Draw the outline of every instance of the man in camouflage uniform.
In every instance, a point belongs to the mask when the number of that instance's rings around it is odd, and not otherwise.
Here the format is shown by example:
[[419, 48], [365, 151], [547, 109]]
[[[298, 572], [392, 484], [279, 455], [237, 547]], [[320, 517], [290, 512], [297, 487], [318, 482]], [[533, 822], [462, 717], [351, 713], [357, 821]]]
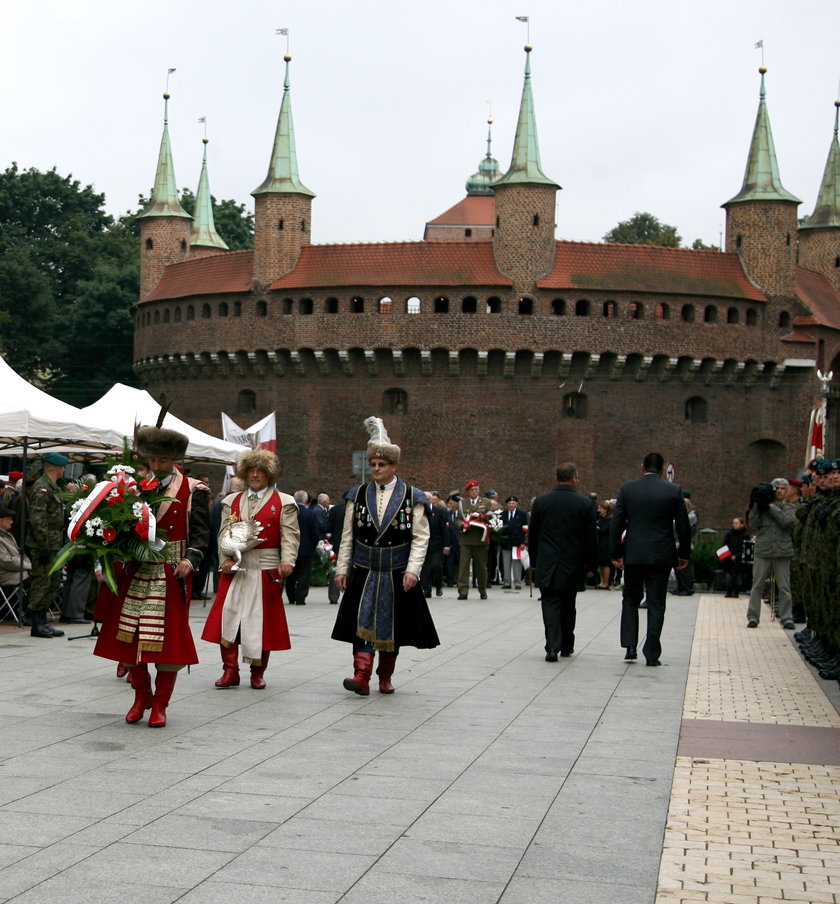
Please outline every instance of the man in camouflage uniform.
[[32, 579], [29, 597], [29, 607], [32, 619], [31, 637], [48, 638], [65, 635], [63, 631], [54, 628], [47, 622], [47, 613], [57, 595], [61, 578], [60, 570], [49, 574], [51, 561], [64, 544], [64, 508], [60, 498], [57, 482], [63, 475], [68, 459], [59, 453], [46, 453], [43, 459], [43, 472], [34, 482], [29, 494], [29, 512], [27, 526], [27, 547], [32, 563]]

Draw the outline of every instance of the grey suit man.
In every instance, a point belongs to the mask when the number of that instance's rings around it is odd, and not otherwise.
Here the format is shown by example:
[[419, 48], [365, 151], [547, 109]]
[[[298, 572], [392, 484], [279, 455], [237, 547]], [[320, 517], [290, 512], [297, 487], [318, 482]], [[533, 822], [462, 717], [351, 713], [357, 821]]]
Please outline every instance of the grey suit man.
[[659, 453], [651, 452], [646, 455], [643, 464], [643, 477], [622, 484], [613, 514], [611, 530], [611, 556], [615, 564], [624, 570], [621, 625], [621, 644], [626, 650], [625, 660], [636, 660], [639, 622], [638, 607], [646, 593], [647, 603], [647, 631], [643, 651], [648, 666], [660, 666], [661, 644], [660, 638], [664, 621], [668, 578], [672, 567], [683, 568], [688, 564], [691, 545], [690, 526], [680, 487], [663, 479], [664, 459]]
[[586, 574], [595, 572], [597, 564], [596, 508], [592, 500], [579, 494], [576, 489], [578, 477], [577, 466], [570, 461], [557, 467], [558, 485], [551, 491], [536, 498], [531, 512], [528, 538], [536, 584], [540, 589], [545, 635], [546, 662], [556, 662], [558, 656], [567, 657], [572, 655], [574, 648], [577, 592], [585, 589]]

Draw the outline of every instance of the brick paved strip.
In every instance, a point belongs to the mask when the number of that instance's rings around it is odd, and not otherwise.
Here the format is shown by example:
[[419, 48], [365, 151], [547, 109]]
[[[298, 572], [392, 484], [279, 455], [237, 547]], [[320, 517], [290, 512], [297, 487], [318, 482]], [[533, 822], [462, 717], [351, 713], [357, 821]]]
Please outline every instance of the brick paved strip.
[[840, 767], [734, 760], [706, 760], [682, 756], [677, 759], [660, 870], [656, 904], [686, 904], [702, 900], [711, 904], [759, 904], [782, 901], [792, 904], [840, 904]]
[[778, 762], [792, 762], [815, 765], [840, 766], [840, 727], [827, 727], [683, 719], [678, 748], [678, 756]]
[[746, 629], [745, 600], [733, 600], [706, 594], [699, 602], [683, 714], [684, 718], [691, 719], [840, 727], [840, 716], [777, 621], [770, 621], [767, 606], [763, 607], [763, 616], [758, 629]]

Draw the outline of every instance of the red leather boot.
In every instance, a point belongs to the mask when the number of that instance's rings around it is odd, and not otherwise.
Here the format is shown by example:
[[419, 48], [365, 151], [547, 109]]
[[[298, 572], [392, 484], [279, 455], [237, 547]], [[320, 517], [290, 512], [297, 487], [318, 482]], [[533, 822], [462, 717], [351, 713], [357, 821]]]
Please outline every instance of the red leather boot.
[[359, 695], [366, 696], [370, 694], [369, 684], [373, 668], [374, 654], [369, 652], [359, 651], [354, 653], [353, 666], [354, 664], [354, 677], [351, 679], [344, 679], [343, 684], [344, 688], [354, 692]]
[[223, 668], [223, 675], [214, 683], [217, 688], [226, 688], [235, 687], [240, 684], [240, 679], [238, 663], [238, 644], [233, 644], [229, 646], [220, 645]]
[[144, 712], [152, 706], [152, 693], [151, 680], [146, 662], [141, 663], [128, 669], [129, 680], [135, 692], [135, 700], [125, 717], [126, 723], [133, 724], [138, 722], [143, 718]]
[[172, 694], [177, 677], [177, 671], [162, 671], [158, 670], [156, 674], [155, 690], [151, 705], [151, 712], [148, 722], [149, 727], [164, 727], [167, 721], [166, 710]]
[[257, 689], [264, 689], [266, 686], [263, 676], [269, 659], [270, 651], [264, 650], [261, 653], [261, 663], [259, 666], [252, 664], [250, 667], [250, 683], [252, 688]]
[[392, 694], [395, 690], [390, 680], [394, 672], [397, 656], [392, 654], [386, 654], [379, 652], [379, 663], [376, 672], [379, 679], [379, 691], [384, 694]]

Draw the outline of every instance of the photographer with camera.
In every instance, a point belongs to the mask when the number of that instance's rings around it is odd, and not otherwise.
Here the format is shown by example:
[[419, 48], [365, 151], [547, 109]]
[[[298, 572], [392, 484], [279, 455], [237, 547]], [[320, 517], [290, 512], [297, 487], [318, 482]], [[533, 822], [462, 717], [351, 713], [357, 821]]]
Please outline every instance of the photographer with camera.
[[753, 567], [753, 582], [747, 612], [748, 628], [757, 628], [760, 619], [762, 594], [765, 582], [772, 572], [776, 579], [779, 616], [783, 629], [795, 629], [792, 613], [792, 601], [790, 589], [790, 567], [794, 552], [792, 531], [796, 518], [796, 508], [792, 503], [784, 501], [789, 489], [789, 482], [784, 478], [776, 478], [770, 483], [763, 483], [753, 487], [746, 519], [748, 528], [756, 533], [755, 546], [755, 559]]

